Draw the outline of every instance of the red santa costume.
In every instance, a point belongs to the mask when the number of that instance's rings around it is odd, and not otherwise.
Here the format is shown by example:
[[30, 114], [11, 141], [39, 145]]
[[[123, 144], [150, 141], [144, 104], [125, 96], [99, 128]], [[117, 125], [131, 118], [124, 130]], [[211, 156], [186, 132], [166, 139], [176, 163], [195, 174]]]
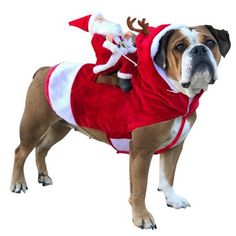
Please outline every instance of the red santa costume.
[[[135, 65], [130, 61], [136, 62], [137, 58], [136, 49], [133, 45], [131, 38], [129, 39], [125, 38], [120, 25], [109, 21], [104, 18], [102, 14], [95, 14], [93, 15], [89, 15], [70, 22], [69, 21], [69, 25], [77, 27], [83, 30], [92, 34], [92, 38], [91, 42], [97, 58], [96, 65], [93, 69], [93, 72], [96, 73], [109, 74], [113, 72], [118, 71], [117, 76], [122, 79], [131, 79], [134, 68]], [[108, 34], [113, 34], [114, 38], [112, 42], [107, 39]], [[127, 56], [131, 61], [126, 58], [123, 55]]]
[[179, 117], [182, 121], [179, 126], [179, 130], [176, 135], [167, 146], [163, 147], [159, 150], [156, 150], [156, 154], [164, 151], [172, 147], [183, 140], [179, 139], [186, 124], [186, 118], [192, 114], [197, 108], [199, 103], [199, 99], [203, 91], [191, 98], [178, 91], [163, 70], [155, 64], [154, 58], [158, 50], [160, 39], [167, 31], [181, 27], [178, 25], [162, 25], [155, 28], [150, 27], [148, 36], [141, 33], [136, 37], [136, 42], [138, 57], [138, 65], [134, 71], [132, 80], [133, 84], [133, 88], [129, 93], [125, 93], [118, 88], [109, 84], [101, 84], [95, 83], [97, 76], [93, 71], [95, 65], [78, 63], [74, 64], [70, 63], [62, 63], [52, 68], [48, 75], [46, 86], [46, 96], [51, 107], [58, 115], [71, 124], [100, 130], [106, 133], [108, 139], [113, 147], [120, 152], [129, 152], [129, 142], [132, 137], [132, 131], [140, 127], [151, 125], [160, 122], [165, 121]]

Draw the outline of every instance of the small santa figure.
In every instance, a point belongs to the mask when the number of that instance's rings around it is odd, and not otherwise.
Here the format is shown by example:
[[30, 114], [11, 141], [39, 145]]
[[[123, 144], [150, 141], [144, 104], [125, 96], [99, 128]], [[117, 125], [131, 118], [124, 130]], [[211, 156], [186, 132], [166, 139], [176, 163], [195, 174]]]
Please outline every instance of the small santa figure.
[[116, 72], [119, 79], [119, 86], [123, 91], [128, 92], [132, 87], [131, 80], [137, 58], [136, 49], [133, 44], [132, 39], [132, 33], [130, 32], [123, 33], [121, 26], [106, 19], [104, 17], [102, 14], [95, 14], [93, 15], [89, 15], [70, 22], [69, 21], [69, 25], [77, 27], [83, 30], [92, 34], [92, 38], [91, 42], [96, 55], [97, 60], [93, 72], [96, 74], [100, 73], [105, 75], [110, 74]]

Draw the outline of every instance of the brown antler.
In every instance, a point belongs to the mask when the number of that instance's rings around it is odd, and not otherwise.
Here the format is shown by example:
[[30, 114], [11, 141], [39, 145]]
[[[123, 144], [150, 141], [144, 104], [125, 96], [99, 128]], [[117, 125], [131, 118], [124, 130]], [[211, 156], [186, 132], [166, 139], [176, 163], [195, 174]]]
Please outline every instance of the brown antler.
[[127, 20], [127, 24], [130, 30], [140, 33], [142, 33], [146, 35], [149, 33], [148, 27], [149, 25], [150, 24], [145, 22], [146, 20], [144, 17], [141, 21], [139, 20], [138, 19], [138, 23], [141, 28], [142, 29], [138, 29], [133, 26], [133, 24], [136, 20], [136, 18], [133, 18], [131, 21], [131, 17], [128, 17]]

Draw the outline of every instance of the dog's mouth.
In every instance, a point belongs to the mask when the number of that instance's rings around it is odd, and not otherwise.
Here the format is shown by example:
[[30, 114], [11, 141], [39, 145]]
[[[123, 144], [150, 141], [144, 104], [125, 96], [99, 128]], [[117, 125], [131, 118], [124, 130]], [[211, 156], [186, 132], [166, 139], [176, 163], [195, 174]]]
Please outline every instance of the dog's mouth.
[[181, 85], [184, 89], [186, 93], [189, 97], [192, 97], [199, 93], [202, 90], [207, 91], [209, 83], [210, 84], [214, 84], [216, 79], [216, 73], [214, 67], [210, 62], [206, 61], [202, 62], [196, 63], [191, 69], [189, 78], [187, 82], [183, 83], [181, 83]]
[[200, 63], [193, 65], [190, 74], [189, 82], [181, 83], [181, 86], [186, 89], [190, 88], [194, 89], [202, 89], [206, 88], [206, 85], [215, 83], [215, 72], [214, 68], [212, 64], [208, 62], [198, 62]]
[[201, 62], [199, 63], [194, 66], [193, 67], [191, 74], [191, 77], [193, 77], [197, 75], [198, 76], [208, 73], [209, 77], [213, 78], [214, 76], [214, 69], [211, 63], [207, 62]]

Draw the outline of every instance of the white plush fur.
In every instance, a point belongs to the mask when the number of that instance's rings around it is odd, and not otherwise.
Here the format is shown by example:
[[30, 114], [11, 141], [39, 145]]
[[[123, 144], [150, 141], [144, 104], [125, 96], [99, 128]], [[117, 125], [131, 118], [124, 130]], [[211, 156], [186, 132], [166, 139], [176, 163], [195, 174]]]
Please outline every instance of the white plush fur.
[[124, 73], [123, 73], [119, 71], [118, 70], [117, 76], [122, 79], [131, 79], [132, 78], [132, 74]]
[[129, 152], [129, 145], [130, 139], [123, 138], [121, 139], [110, 139], [111, 142], [114, 148], [117, 150]]
[[88, 25], [88, 29], [91, 34], [93, 34], [93, 28], [95, 21], [98, 21], [100, 19], [105, 19], [102, 13], [98, 12], [93, 14], [92, 14], [89, 20]]
[[49, 87], [48, 87], [50, 102], [53, 109], [57, 114], [69, 123], [73, 125], [76, 125], [72, 111], [70, 101], [71, 89], [76, 75], [82, 66], [84, 64], [80, 63], [74, 63], [64, 62], [60, 64], [59, 64], [56, 68], [51, 75], [49, 82]]
[[122, 29], [120, 25], [104, 19], [105, 20], [94, 20], [90, 27], [91, 31], [89, 31], [93, 34], [96, 33], [101, 34], [105, 36], [109, 34], [120, 35], [122, 35]]

